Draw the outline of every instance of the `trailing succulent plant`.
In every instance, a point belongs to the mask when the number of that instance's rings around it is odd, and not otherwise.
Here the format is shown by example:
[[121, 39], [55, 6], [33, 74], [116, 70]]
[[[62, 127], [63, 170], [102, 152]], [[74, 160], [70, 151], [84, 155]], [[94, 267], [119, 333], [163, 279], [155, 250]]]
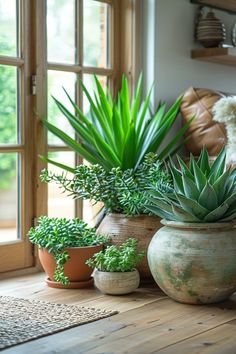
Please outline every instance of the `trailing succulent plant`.
[[109, 239], [108, 237], [96, 234], [96, 230], [94, 228], [90, 228], [84, 221], [77, 218], [76, 219], [56, 218], [52, 218], [45, 216], [40, 216], [38, 222], [38, 226], [31, 228], [28, 233], [29, 239], [32, 243], [37, 245], [40, 247], [45, 249], [54, 256], [56, 263], [56, 267], [54, 275], [55, 281], [65, 284], [69, 284], [69, 280], [64, 273], [64, 265], [69, 259], [69, 255], [65, 248], [70, 247], [83, 247], [108, 243]]
[[164, 194], [159, 188], [151, 187], [149, 193], [149, 204], [145, 207], [155, 214], [168, 220], [187, 222], [204, 222], [229, 221], [236, 218], [236, 169], [226, 165], [226, 152], [224, 148], [222, 150], [212, 165], [210, 165], [207, 151], [204, 147], [197, 162], [191, 154], [190, 159], [189, 168], [180, 157], [177, 156], [180, 168], [178, 169], [170, 158], [169, 165], [169, 170], [173, 177], [174, 187], [168, 187], [168, 189]]
[[162, 167], [157, 155], [150, 153], [145, 156], [144, 162], [135, 170], [131, 169], [123, 171], [119, 166], [108, 171], [99, 165], [80, 165], [75, 170], [75, 177], [72, 179], [68, 179], [66, 174], [56, 175], [46, 170], [42, 171], [41, 180], [45, 182], [55, 182], [61, 187], [63, 191], [74, 197], [95, 202], [102, 202], [108, 212], [123, 213], [129, 215], [134, 215], [143, 214], [148, 211], [144, 208], [147, 201], [145, 192], [151, 184], [157, 186], [160, 190], [164, 191], [165, 186], [171, 184], [171, 177]]

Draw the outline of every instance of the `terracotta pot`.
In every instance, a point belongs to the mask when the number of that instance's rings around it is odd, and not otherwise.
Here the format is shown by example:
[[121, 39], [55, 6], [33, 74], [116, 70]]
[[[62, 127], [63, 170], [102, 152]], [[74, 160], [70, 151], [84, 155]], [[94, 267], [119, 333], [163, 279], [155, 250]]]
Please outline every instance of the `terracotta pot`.
[[128, 294], [134, 291], [138, 288], [140, 280], [139, 272], [136, 270], [129, 272], [106, 272], [100, 271], [96, 269], [94, 273], [94, 279], [95, 285], [101, 292], [105, 294], [116, 295], [121, 295]]
[[165, 226], [158, 231], [153, 238], [149, 246], [148, 253], [148, 261], [153, 276], [160, 288], [169, 296], [175, 300], [180, 302], [192, 304], [200, 304], [213, 303], [225, 300], [236, 291], [236, 237], [235, 230], [232, 223], [210, 223], [206, 224], [196, 223], [188, 223], [174, 222], [163, 220], [162, 222]]
[[[64, 267], [64, 271], [65, 275], [69, 278], [71, 285], [68, 287], [72, 288], [74, 282], [75, 287], [80, 287], [79, 284], [84, 282], [87, 284], [91, 277], [93, 269], [86, 265], [85, 261], [92, 257], [94, 254], [102, 250], [103, 245], [99, 245], [95, 246], [81, 247], [68, 248], [64, 249], [69, 253], [70, 259], [65, 263]], [[54, 273], [56, 265], [55, 259], [54, 259], [53, 255], [49, 253], [46, 249], [39, 249], [39, 258], [42, 265], [50, 280], [53, 281], [54, 279]], [[53, 283], [49, 281], [49, 285], [53, 287]], [[55, 288], [59, 284], [55, 282]], [[60, 282], [60, 287], [64, 286]]]
[[[128, 238], [133, 237], [139, 240], [138, 246], [139, 250], [143, 250], [147, 253], [148, 246], [153, 236], [157, 230], [161, 227], [160, 218], [154, 216], [142, 215], [127, 217], [122, 214], [108, 214], [103, 220], [99, 226], [97, 230], [97, 234], [102, 234], [110, 236], [113, 244], [119, 245], [127, 240]], [[141, 281], [153, 281], [153, 280], [148, 264], [146, 255], [143, 260], [137, 268], [140, 274]]]

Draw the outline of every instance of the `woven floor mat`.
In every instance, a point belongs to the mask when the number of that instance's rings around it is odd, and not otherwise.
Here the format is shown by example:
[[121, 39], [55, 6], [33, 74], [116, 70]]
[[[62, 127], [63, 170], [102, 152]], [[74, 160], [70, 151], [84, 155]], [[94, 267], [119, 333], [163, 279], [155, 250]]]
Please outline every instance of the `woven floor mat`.
[[57, 304], [36, 300], [22, 299], [6, 296], [0, 296], [0, 350], [18, 344], [55, 333], [63, 330], [91, 322], [111, 316], [118, 312], [101, 309], [88, 308], [74, 305], [61, 304]]

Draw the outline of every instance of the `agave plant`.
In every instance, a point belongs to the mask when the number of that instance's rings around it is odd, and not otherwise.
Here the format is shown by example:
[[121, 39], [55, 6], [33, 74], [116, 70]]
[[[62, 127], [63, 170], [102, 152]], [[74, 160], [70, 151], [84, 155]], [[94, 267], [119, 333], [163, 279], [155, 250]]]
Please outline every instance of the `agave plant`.
[[[150, 152], [157, 152], [159, 159], [163, 159], [169, 155], [174, 153], [180, 146], [179, 141], [186, 131], [191, 122], [189, 122], [179, 130], [164, 148], [162, 144], [166, 136], [169, 132], [177, 116], [182, 99], [180, 96], [167, 112], [165, 103], [159, 105], [155, 113], [150, 114], [150, 105], [151, 89], [145, 100], [141, 103], [142, 80], [142, 76], [140, 76], [131, 105], [127, 79], [123, 76], [121, 89], [118, 95], [117, 100], [113, 100], [108, 89], [104, 90], [96, 76], [94, 76], [96, 87], [96, 91], [93, 98], [81, 80], [80, 83], [82, 89], [90, 104], [90, 112], [86, 117], [82, 111], [71, 98], [65, 90], [65, 92], [72, 106], [72, 112], [67, 109], [61, 102], [54, 98], [56, 105], [66, 118], [75, 131], [76, 139], [74, 139], [69, 136], [57, 126], [45, 119], [41, 121], [49, 131], [62, 140], [65, 144], [92, 164], [98, 164], [107, 170], [109, 170], [114, 167], [119, 167], [123, 170], [131, 168], [136, 169], [143, 160], [145, 155]], [[54, 164], [68, 171], [74, 172], [74, 170], [67, 166], [56, 162], [45, 157], [41, 157], [46, 161]]]
[[163, 218], [170, 220], [186, 222], [204, 222], [229, 221], [236, 218], [236, 186], [235, 182], [236, 174], [236, 168], [226, 167], [226, 153], [224, 148], [222, 150], [212, 165], [210, 165], [207, 151], [204, 147], [197, 162], [191, 154], [190, 159], [189, 168], [179, 156], [177, 157], [179, 163], [180, 169], [176, 168], [172, 160], [169, 161], [169, 169], [173, 177], [174, 187], [168, 187], [165, 194], [156, 188], [152, 187], [149, 193], [149, 199], [150, 203], [145, 207], [150, 211]]

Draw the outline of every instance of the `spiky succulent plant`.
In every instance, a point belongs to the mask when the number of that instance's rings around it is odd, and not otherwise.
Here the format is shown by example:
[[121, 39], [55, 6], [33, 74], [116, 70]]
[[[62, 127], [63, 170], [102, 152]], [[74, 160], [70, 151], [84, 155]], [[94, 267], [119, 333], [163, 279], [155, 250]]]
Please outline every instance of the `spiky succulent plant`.
[[163, 218], [169, 220], [187, 222], [205, 222], [228, 221], [233, 220], [236, 216], [236, 169], [226, 165], [226, 152], [223, 148], [211, 166], [209, 162], [209, 157], [206, 149], [204, 147], [197, 162], [191, 154], [190, 159], [189, 166], [178, 156], [178, 160], [180, 168], [176, 167], [170, 158], [169, 169], [173, 177], [174, 187], [168, 189], [166, 193], [161, 192], [158, 188], [152, 187], [150, 189], [149, 197], [150, 203], [145, 207], [150, 211]]

